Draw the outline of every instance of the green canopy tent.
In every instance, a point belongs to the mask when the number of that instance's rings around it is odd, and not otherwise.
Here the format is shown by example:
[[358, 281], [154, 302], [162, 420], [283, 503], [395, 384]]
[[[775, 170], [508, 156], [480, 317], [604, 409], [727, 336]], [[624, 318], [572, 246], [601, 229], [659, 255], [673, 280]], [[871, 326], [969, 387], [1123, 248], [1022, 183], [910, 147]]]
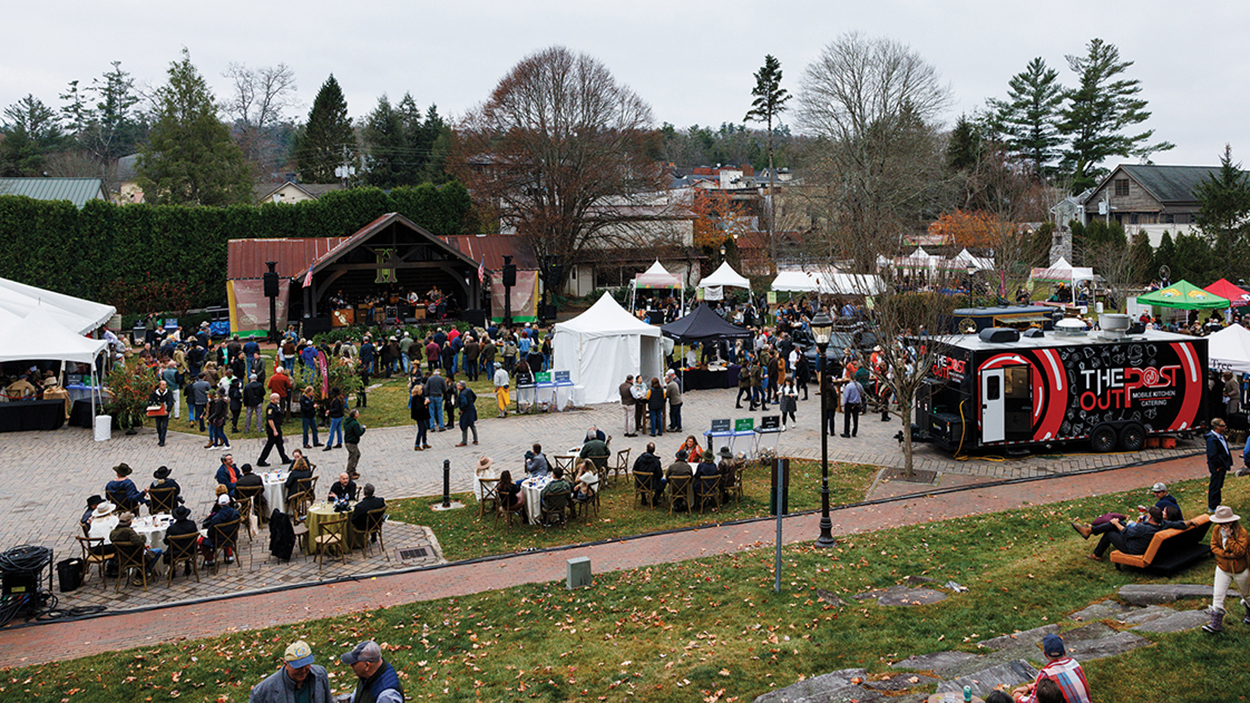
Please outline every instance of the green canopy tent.
[[1183, 280], [1164, 288], [1135, 298], [1138, 304], [1185, 310], [1221, 309], [1229, 307], [1230, 303], [1228, 299], [1212, 294]]

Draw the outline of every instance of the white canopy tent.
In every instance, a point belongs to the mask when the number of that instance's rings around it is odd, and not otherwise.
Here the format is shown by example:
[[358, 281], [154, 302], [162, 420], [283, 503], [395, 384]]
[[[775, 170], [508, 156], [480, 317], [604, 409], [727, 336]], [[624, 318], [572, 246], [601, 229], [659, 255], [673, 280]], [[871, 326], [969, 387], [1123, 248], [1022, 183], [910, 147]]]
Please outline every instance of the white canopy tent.
[[1236, 373], [1250, 373], [1250, 331], [1238, 324], [1233, 324], [1212, 334], [1208, 338], [1209, 369], [1219, 371], [1228, 371]]
[[971, 254], [967, 248], [964, 248], [954, 257], [950, 261], [953, 266], [957, 268], [963, 268], [972, 267], [978, 270], [989, 270], [994, 268], [994, 263], [992, 259], [983, 257], [977, 257]]
[[772, 290], [782, 292], [815, 292], [828, 295], [876, 295], [885, 288], [882, 279], [877, 275], [848, 274], [838, 271], [827, 273], [816, 273], [804, 271], [779, 271], [771, 286]]
[[676, 290], [681, 291], [678, 295], [682, 305], [682, 311], [684, 315], [684, 286], [681, 276], [668, 272], [657, 259], [647, 270], [640, 274], [636, 274], [630, 286], [630, 311], [637, 310], [637, 290], [659, 289]]
[[1030, 276], [1030, 280], [1054, 283], [1065, 283], [1072, 287], [1076, 282], [1085, 280], [1094, 281], [1103, 281], [1102, 277], [1094, 273], [1092, 267], [1074, 267], [1061, 256], [1053, 265], [1047, 268], [1032, 268]]
[[[0, 315], [0, 362], [35, 360], [48, 360], [69, 361], [89, 365], [92, 370], [92, 387], [98, 389], [100, 385], [95, 379], [97, 357], [107, 348], [107, 341], [87, 338], [68, 329], [56, 319], [45, 309], [37, 308], [25, 317], [16, 319], [7, 315]], [[92, 416], [95, 416], [96, 392], [92, 391]]]
[[723, 287], [730, 287], [750, 289], [750, 281], [732, 268], [726, 260], [710, 275], [700, 281], [697, 287], [705, 290], [704, 299], [709, 300], [723, 300]]
[[661, 377], [663, 369], [661, 329], [638, 320], [623, 309], [610, 295], [605, 293], [600, 300], [579, 316], [554, 326], [553, 370], [568, 371], [573, 384], [584, 386], [586, 403], [602, 403], [619, 401], [619, 385], [627, 375], [642, 374], [643, 378]]
[[50, 316], [72, 332], [85, 335], [104, 325], [116, 312], [116, 307], [45, 290], [32, 286], [0, 278], [0, 308], [24, 318], [33, 310], [40, 309], [48, 312]]

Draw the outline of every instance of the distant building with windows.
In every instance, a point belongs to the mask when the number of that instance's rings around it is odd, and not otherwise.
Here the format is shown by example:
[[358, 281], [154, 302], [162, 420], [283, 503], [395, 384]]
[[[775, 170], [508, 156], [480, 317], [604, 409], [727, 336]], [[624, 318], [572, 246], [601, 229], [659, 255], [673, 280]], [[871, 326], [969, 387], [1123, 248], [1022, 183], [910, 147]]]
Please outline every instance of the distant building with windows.
[[1157, 246], [1164, 231], [1171, 232], [1174, 238], [1177, 234], [1192, 232], [1201, 208], [1196, 195], [1196, 187], [1210, 176], [1218, 177], [1220, 166], [1207, 166], [1119, 165], [1083, 199], [1083, 208], [1086, 222], [1098, 219], [1122, 224], [1129, 238], [1142, 231], [1148, 235], [1153, 246]]
[[88, 200], [108, 200], [101, 178], [91, 178], [21, 177], [17, 178], [0, 178], [0, 195], [13, 195], [29, 197], [38, 200], [67, 200], [80, 210]]

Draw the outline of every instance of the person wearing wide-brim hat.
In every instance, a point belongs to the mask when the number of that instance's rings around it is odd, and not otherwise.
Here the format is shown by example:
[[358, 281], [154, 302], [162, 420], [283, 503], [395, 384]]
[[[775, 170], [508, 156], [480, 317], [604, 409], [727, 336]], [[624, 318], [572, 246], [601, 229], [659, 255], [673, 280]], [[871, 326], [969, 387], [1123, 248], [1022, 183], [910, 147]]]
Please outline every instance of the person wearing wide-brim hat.
[[181, 502], [181, 488], [175, 479], [170, 478], [171, 472], [167, 466], [160, 466], [153, 474], [155, 480], [150, 484], [149, 489], [174, 488], [174, 502]]
[[80, 523], [86, 528], [89, 527], [94, 516], [95, 511], [98, 506], [105, 502], [102, 496], [96, 494], [87, 498], [86, 504], [87, 506], [85, 511], [80, 519]]
[[1210, 548], [1217, 562], [1214, 580], [1210, 622], [1201, 628], [1208, 633], [1217, 633], [1223, 630], [1222, 624], [1225, 614], [1224, 604], [1229, 586], [1235, 582], [1238, 592], [1242, 595], [1241, 604], [1245, 610], [1244, 624], [1250, 625], [1250, 601], [1246, 601], [1250, 593], [1250, 565], [1247, 558], [1250, 553], [1250, 536], [1240, 522], [1240, 518], [1229, 506], [1219, 505], [1209, 520], [1216, 526], [1212, 530]]
[[[171, 538], [187, 534], [198, 533], [198, 527], [196, 523], [191, 517], [191, 511], [184, 505], [177, 505], [172, 512], [174, 520], [166, 529], [164, 541], [166, 548], [163, 558], [166, 564], [170, 563], [174, 548]], [[186, 563], [184, 567], [184, 574], [190, 575], [191, 563]]]
[[146, 490], [140, 491], [129, 477], [133, 472], [131, 468], [123, 462], [113, 468], [116, 478], [105, 485], [105, 495], [111, 499], [121, 498], [125, 505], [133, 506], [147, 503]]

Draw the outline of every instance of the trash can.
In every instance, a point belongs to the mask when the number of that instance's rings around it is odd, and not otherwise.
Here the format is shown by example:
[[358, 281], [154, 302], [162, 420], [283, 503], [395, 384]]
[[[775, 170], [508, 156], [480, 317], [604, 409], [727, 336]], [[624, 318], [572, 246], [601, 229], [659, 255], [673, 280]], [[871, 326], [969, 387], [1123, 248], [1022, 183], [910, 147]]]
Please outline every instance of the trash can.
[[111, 415], [99, 415], [94, 418], [94, 440], [98, 442], [107, 441], [111, 439], [112, 419]]
[[56, 566], [57, 574], [61, 592], [71, 592], [79, 588], [82, 582], [82, 560], [79, 558], [72, 558], [59, 561]]

